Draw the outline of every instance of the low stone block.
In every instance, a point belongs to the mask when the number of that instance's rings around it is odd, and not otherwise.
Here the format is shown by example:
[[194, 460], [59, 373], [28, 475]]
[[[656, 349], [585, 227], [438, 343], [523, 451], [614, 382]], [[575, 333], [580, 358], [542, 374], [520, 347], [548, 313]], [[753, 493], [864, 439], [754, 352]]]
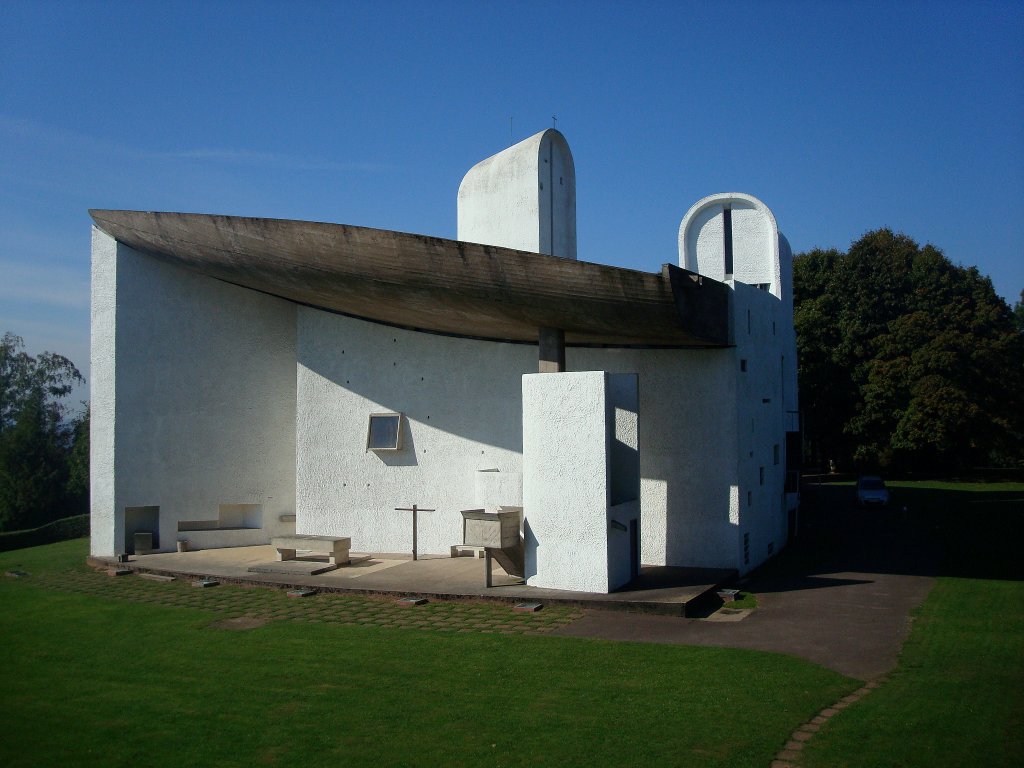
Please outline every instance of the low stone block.
[[160, 582], [167, 582], [176, 581], [175, 577], [166, 575], [147, 573], [140, 573], [138, 577], [148, 580]]
[[397, 604], [402, 607], [413, 607], [423, 605], [428, 603], [428, 599], [421, 597], [407, 597], [396, 600]]
[[115, 577], [124, 576], [132, 574], [132, 570], [127, 568], [111, 568], [107, 570], [108, 576]]
[[517, 612], [535, 612], [540, 611], [543, 607], [543, 603], [533, 602], [526, 602], [517, 604], [512, 609]]
[[318, 590], [310, 588], [299, 588], [290, 590], [286, 593], [288, 598], [301, 598], [313, 596], [318, 593]]
[[193, 581], [192, 584], [193, 587], [202, 588], [207, 588], [214, 587], [219, 585], [219, 581], [214, 580], [210, 579], [203, 579], [201, 580]]

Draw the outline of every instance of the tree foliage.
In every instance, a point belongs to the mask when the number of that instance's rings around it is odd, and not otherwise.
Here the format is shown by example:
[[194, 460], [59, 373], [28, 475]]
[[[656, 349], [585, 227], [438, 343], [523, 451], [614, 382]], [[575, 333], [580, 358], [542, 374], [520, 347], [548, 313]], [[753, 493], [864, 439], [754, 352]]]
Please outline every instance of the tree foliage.
[[25, 353], [23, 339], [6, 332], [0, 341], [0, 530], [12, 530], [37, 526], [57, 518], [84, 512], [88, 493], [86, 484], [84, 490], [81, 464], [83, 451], [87, 477], [88, 428], [86, 419], [69, 421], [67, 408], [63, 400], [83, 378], [73, 364], [63, 356], [47, 352], [34, 357]]
[[1021, 460], [1024, 423], [1024, 337], [1012, 310], [976, 268], [957, 267], [932, 245], [921, 247], [908, 237], [883, 229], [867, 233], [845, 253], [834, 250], [812, 250], [794, 258], [794, 319], [798, 339], [801, 405], [810, 455], [815, 461], [914, 469], [947, 469], [959, 466]]

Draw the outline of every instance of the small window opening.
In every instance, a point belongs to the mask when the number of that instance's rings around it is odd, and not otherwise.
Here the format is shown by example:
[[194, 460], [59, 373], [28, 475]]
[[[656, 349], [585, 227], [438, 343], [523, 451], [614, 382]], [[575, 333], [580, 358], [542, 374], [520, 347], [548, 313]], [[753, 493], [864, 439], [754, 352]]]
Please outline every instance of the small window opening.
[[747, 360], [745, 359], [741, 359], [740, 362], [740, 368], [741, 372], [747, 372]]
[[747, 309], [747, 320], [748, 334], [752, 332], [751, 310]]
[[776, 443], [773, 447], [773, 461], [774, 465], [780, 465], [780, 445]]
[[759, 483], [762, 487], [765, 482], [765, 469], [763, 466], [759, 468]]
[[749, 565], [750, 560], [749, 549], [749, 533], [744, 533], [743, 545], [744, 561], [744, 565]]
[[396, 451], [401, 449], [401, 429], [402, 413], [377, 413], [370, 415], [369, 419], [367, 439], [367, 450], [378, 451]]
[[726, 277], [730, 277], [733, 273], [733, 238], [731, 208], [725, 207], [723, 211], [723, 226], [725, 273]]

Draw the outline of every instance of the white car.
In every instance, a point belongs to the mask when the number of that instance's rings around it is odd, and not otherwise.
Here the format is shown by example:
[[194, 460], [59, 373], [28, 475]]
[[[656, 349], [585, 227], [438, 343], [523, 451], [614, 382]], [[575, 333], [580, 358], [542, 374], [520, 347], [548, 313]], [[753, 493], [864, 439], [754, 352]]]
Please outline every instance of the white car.
[[889, 492], [884, 482], [881, 477], [866, 475], [859, 478], [857, 482], [857, 504], [863, 507], [870, 506], [880, 506], [884, 507], [888, 505], [890, 498]]

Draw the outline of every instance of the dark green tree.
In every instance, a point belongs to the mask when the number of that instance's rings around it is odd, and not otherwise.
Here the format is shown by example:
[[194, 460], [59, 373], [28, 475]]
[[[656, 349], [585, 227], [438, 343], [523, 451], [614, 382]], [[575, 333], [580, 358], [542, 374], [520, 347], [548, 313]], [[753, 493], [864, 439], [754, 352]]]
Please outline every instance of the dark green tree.
[[67, 513], [71, 515], [76, 514], [84, 514], [89, 511], [90, 453], [90, 413], [88, 405], [83, 415], [74, 422], [72, 430], [70, 451], [68, 461], [67, 502], [68, 506]]
[[14, 422], [0, 437], [0, 530], [15, 530], [32, 528], [66, 515], [64, 511], [68, 473], [68, 431], [56, 429], [42, 396], [38, 392], [29, 396], [16, 416]]
[[800, 358], [800, 394], [811, 457], [822, 463], [834, 458], [839, 464], [939, 471], [960, 466], [1021, 458], [1024, 405], [1024, 339], [1007, 304], [995, 293], [990, 280], [973, 268], [958, 267], [931, 245], [921, 247], [911, 239], [884, 229], [865, 234], [846, 252], [814, 250], [794, 259], [795, 320]]
[[84, 381], [75, 366], [65, 357], [47, 351], [35, 357], [25, 353], [22, 338], [6, 332], [0, 341], [0, 530], [9, 530], [35, 526], [81, 510], [68, 502], [83, 499], [81, 487], [74, 486], [69, 491], [70, 459], [76, 429], [67, 420], [67, 408], [63, 401], [75, 385]]

